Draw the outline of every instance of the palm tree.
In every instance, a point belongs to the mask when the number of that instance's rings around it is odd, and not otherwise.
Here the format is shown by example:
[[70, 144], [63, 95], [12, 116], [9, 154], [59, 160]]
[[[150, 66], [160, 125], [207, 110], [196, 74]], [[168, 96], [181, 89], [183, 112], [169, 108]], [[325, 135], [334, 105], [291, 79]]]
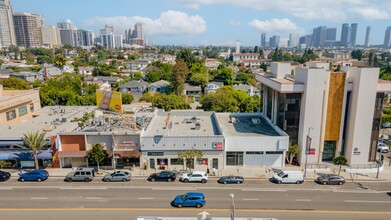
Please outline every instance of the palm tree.
[[61, 54], [57, 54], [54, 58], [54, 66], [58, 67], [61, 71], [61, 74], [63, 70], [63, 66], [67, 65], [66, 64], [66, 58]]
[[35, 167], [37, 169], [39, 168], [37, 155], [40, 150], [42, 150], [43, 147], [46, 146], [45, 134], [46, 133], [37, 131], [35, 132], [30, 132], [26, 134], [23, 134], [22, 140], [23, 140], [25, 146], [18, 146], [24, 149], [30, 150], [33, 152]]

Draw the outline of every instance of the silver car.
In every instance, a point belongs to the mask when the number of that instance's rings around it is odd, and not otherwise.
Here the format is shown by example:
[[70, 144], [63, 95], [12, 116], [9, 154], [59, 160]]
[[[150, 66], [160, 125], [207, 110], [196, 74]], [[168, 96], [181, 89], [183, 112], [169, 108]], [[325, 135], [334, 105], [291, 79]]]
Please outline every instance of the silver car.
[[106, 174], [102, 179], [103, 181], [108, 182], [123, 182], [130, 181], [131, 179], [131, 173], [123, 171], [117, 171], [117, 172]]

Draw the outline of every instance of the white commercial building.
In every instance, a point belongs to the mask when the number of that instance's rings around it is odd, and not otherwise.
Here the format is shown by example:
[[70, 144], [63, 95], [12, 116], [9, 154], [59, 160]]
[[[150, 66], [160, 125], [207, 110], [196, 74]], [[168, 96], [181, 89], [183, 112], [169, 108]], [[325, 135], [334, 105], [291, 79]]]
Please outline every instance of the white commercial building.
[[263, 94], [263, 114], [270, 119], [272, 123], [278, 126], [288, 134], [291, 144], [298, 144], [300, 150], [299, 163], [304, 164], [307, 143], [308, 163], [314, 164], [331, 161], [337, 156], [343, 154], [347, 159], [349, 164], [366, 164], [376, 160], [376, 153], [384, 92], [391, 92], [391, 83], [378, 79], [379, 68], [366, 68], [346, 67], [340, 72], [333, 72], [328, 70], [329, 63], [311, 62], [304, 67], [298, 67], [293, 74], [289, 63], [271, 63], [271, 73], [259, 74], [255, 78], [261, 83]]

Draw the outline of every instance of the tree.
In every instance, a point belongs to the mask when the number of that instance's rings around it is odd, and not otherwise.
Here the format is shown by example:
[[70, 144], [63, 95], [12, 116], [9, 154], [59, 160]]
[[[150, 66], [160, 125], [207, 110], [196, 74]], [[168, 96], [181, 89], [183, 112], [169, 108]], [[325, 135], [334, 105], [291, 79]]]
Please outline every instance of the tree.
[[152, 105], [155, 107], [163, 109], [166, 111], [169, 111], [175, 109], [190, 109], [190, 108], [189, 104], [187, 104], [185, 99], [184, 96], [177, 95], [173, 94], [168, 95], [164, 94], [155, 94], [152, 99]]
[[54, 59], [53, 62], [54, 60], [54, 66], [55, 66], [62, 70], [66, 63], [66, 58], [61, 54], [57, 54]]
[[6, 89], [23, 90], [29, 90], [30, 88], [29, 84], [25, 81], [19, 78], [15, 77], [10, 77], [1, 81], [0, 81], [4, 88]]
[[178, 159], [179, 159], [186, 162], [186, 166], [191, 172], [191, 170], [194, 165], [194, 159], [201, 160], [203, 156], [203, 151], [192, 148], [191, 150], [179, 151], [178, 154]]
[[93, 145], [91, 149], [87, 151], [87, 155], [90, 162], [97, 163], [98, 171], [99, 169], [99, 163], [103, 161], [107, 156], [107, 152], [103, 149], [103, 147], [101, 143], [97, 143]]
[[288, 155], [287, 153], [288, 159], [289, 164], [292, 164], [293, 163], [293, 159], [299, 154], [299, 148], [297, 144], [293, 144], [295, 145], [290, 145], [288, 149]]
[[3, 169], [4, 166], [8, 165], [8, 162], [3, 160], [0, 160], [0, 169]]
[[190, 82], [197, 85], [201, 85], [201, 88], [204, 88], [209, 80], [208, 71], [208, 70], [204, 65], [203, 63], [198, 62], [194, 64], [193, 65], [189, 71], [190, 78]]
[[183, 49], [179, 50], [176, 56], [176, 60], [181, 60], [185, 62], [189, 70], [192, 67], [193, 63], [197, 62], [195, 57], [192, 53], [190, 49], [186, 48]]
[[38, 158], [37, 159], [38, 152], [44, 148], [47, 144], [45, 138], [45, 133], [43, 132], [38, 131], [34, 132], [30, 132], [26, 134], [23, 134], [22, 141], [24, 142], [24, 146], [18, 146], [24, 149], [31, 150], [33, 154], [34, 158], [34, 162], [36, 170], [37, 169], [39, 169]]
[[172, 92], [177, 95], [181, 95], [183, 94], [185, 81], [187, 77], [189, 71], [187, 66], [185, 62], [182, 60], [177, 60], [177, 61], [173, 68], [172, 83]]
[[126, 93], [124, 94], [122, 94], [122, 104], [131, 104], [134, 99], [133, 95]]
[[341, 168], [342, 166], [347, 164], [348, 161], [347, 160], [345, 157], [346, 156], [341, 155], [336, 157], [333, 160], [333, 164], [339, 166], [338, 176], [340, 174]]

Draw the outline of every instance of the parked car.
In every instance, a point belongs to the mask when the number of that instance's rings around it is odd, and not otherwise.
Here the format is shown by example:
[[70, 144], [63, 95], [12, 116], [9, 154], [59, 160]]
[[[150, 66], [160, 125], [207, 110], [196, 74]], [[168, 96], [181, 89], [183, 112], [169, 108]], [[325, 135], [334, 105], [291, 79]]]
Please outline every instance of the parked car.
[[324, 185], [343, 185], [345, 183], [345, 179], [343, 177], [333, 174], [322, 174], [324, 175], [320, 175], [316, 180], [317, 183]]
[[188, 192], [187, 194], [181, 195], [176, 196], [172, 202], [171, 201], [172, 206], [179, 207], [177, 208], [186, 207], [195, 207], [199, 208], [203, 207], [206, 203], [205, 197], [203, 193], [197, 192]]
[[219, 183], [227, 184], [231, 183], [240, 184], [244, 182], [244, 178], [241, 176], [224, 176], [220, 177], [217, 181]]
[[77, 168], [77, 171], [87, 171], [91, 172], [94, 177], [95, 177], [96, 172], [95, 168], [87, 167], [81, 167]]
[[175, 173], [165, 171], [158, 173], [154, 173], [150, 175], [147, 179], [147, 180], [152, 182], [159, 181], [166, 181], [168, 182], [175, 181], [176, 177]]
[[85, 182], [91, 182], [94, 178], [93, 172], [90, 170], [82, 171], [84, 170], [76, 170], [75, 172], [71, 172], [65, 177], [64, 181], [67, 182], [79, 181], [80, 182], [84, 181]]
[[23, 182], [26, 181], [36, 181], [40, 182], [45, 180], [48, 179], [49, 175], [49, 174], [46, 170], [42, 169], [36, 169], [29, 172], [25, 173], [24, 173], [20, 175], [18, 180]]
[[206, 183], [208, 181], [208, 177], [207, 173], [206, 173], [202, 171], [194, 171], [191, 173], [183, 173], [180, 178], [179, 180], [182, 182], [186, 183], [191, 182], [197, 182]]
[[0, 181], [5, 181], [9, 179], [10, 179], [11, 175], [9, 172], [4, 171], [0, 171]]
[[131, 173], [122, 171], [117, 171], [117, 172], [106, 174], [102, 179], [103, 181], [108, 182], [123, 182], [130, 181], [131, 179]]
[[273, 169], [273, 170], [275, 173], [273, 177], [269, 180], [271, 181], [279, 184], [284, 183], [293, 183], [300, 184], [304, 182], [304, 177], [302, 172], [298, 171], [294, 171], [290, 170], [291, 171], [285, 171], [277, 169]]
[[385, 153], [391, 152], [390, 151], [390, 150], [389, 146], [382, 142], [378, 142], [378, 152]]

